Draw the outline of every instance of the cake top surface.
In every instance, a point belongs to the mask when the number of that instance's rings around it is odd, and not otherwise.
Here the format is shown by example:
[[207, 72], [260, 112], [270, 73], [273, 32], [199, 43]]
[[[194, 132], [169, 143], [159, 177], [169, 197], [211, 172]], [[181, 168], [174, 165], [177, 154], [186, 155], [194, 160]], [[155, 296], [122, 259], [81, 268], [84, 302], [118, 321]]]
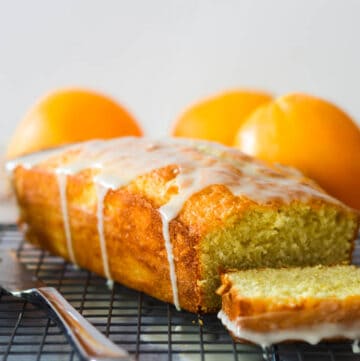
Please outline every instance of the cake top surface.
[[272, 268], [256, 269], [233, 272], [228, 273], [225, 277], [231, 284], [232, 289], [236, 291], [239, 296], [246, 298], [269, 298], [281, 300], [299, 300], [309, 298], [345, 298], [351, 296], [356, 296], [360, 297], [360, 269], [352, 265], [340, 265], [336, 266], [324, 266], [300, 267], [276, 269]]
[[[178, 138], [172, 138], [161, 140], [152, 140], [145, 138], [123, 137], [110, 140], [96, 140], [70, 145], [64, 147], [41, 152], [19, 158], [7, 163], [7, 170], [11, 171], [20, 165], [25, 168], [40, 166], [57, 173], [68, 174], [74, 174], [86, 169], [92, 168], [99, 170], [93, 180], [108, 189], [116, 189], [128, 184], [137, 177], [148, 173], [154, 170], [172, 165], [177, 166], [171, 186], [175, 183], [178, 188], [178, 194], [171, 198], [172, 208], [176, 204], [180, 204], [193, 194], [211, 185], [218, 184], [225, 185], [235, 196], [244, 196], [262, 205], [274, 201], [289, 203], [294, 200], [322, 199], [334, 204], [339, 202], [328, 195], [313, 182], [306, 178], [297, 170], [280, 166], [271, 167], [262, 162], [244, 154], [236, 149], [224, 146], [217, 143]], [[174, 212], [179, 210], [176, 206]]]

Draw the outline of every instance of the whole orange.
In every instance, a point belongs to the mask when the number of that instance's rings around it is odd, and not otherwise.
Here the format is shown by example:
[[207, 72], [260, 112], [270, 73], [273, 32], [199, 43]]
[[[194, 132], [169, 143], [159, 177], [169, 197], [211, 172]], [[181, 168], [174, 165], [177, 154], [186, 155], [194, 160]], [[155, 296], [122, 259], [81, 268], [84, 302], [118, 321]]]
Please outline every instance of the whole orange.
[[247, 116], [258, 106], [270, 101], [273, 98], [269, 94], [262, 92], [246, 90], [236, 90], [225, 92], [206, 99], [190, 107], [179, 117], [175, 123], [172, 131], [172, 135], [182, 137], [202, 139], [221, 142], [227, 145], [232, 145], [237, 130]]
[[323, 188], [329, 193], [351, 206], [360, 210], [360, 131], [358, 127], [348, 115], [330, 102], [306, 94], [290, 94], [281, 97], [257, 109], [241, 126], [235, 140], [235, 146], [246, 153], [271, 162], [277, 162], [296, 167], [309, 177], [314, 179]]
[[17, 127], [8, 147], [7, 156], [11, 158], [32, 152], [64, 144], [87, 140], [97, 138], [103, 139], [130, 135], [139, 136], [143, 134], [135, 120], [125, 108], [107, 96], [96, 92], [84, 89], [63, 89], [51, 93], [39, 100], [29, 111]]

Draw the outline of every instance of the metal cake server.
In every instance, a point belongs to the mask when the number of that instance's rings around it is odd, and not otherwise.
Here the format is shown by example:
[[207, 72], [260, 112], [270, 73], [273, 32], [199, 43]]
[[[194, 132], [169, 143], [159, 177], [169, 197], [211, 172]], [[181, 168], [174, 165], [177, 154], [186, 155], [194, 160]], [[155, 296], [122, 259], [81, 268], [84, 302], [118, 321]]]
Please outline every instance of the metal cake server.
[[100, 361], [113, 361], [118, 360], [125, 361], [129, 361], [133, 360], [126, 351], [113, 343], [78, 313], [54, 287], [47, 287], [40, 281], [35, 278], [17, 258], [15, 253], [0, 249], [0, 287], [6, 292], [12, 295], [26, 300], [31, 303], [37, 304], [48, 313], [64, 331], [68, 339], [75, 347], [83, 360]]

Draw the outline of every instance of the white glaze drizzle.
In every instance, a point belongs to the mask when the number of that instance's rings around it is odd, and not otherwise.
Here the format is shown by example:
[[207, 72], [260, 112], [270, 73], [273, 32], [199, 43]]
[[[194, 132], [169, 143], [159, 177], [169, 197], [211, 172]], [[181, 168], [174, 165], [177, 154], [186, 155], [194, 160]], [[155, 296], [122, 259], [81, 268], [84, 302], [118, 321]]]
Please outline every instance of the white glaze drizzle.
[[109, 290], [113, 290], [114, 286], [114, 281], [109, 279], [106, 281], [106, 284], [109, 289]]
[[68, 253], [69, 257], [72, 262], [76, 264], [76, 260], [73, 247], [71, 232], [69, 218], [68, 213], [68, 209], [66, 193], [67, 185], [67, 174], [60, 172], [56, 172], [59, 190], [61, 208], [65, 234]]
[[169, 266], [169, 271], [171, 286], [172, 286], [173, 302], [177, 310], [180, 310], [177, 282], [177, 278], [176, 274], [174, 258], [173, 249], [170, 236], [169, 227], [169, 223], [171, 219], [169, 219], [167, 214], [160, 209], [159, 210], [162, 222], [162, 231], [166, 249]]
[[72, 248], [72, 242], [67, 211], [67, 205], [64, 199], [66, 192], [66, 176], [74, 174], [86, 169], [97, 169], [97, 174], [93, 178], [94, 185], [103, 187], [102, 193], [98, 195], [97, 226], [105, 277], [111, 278], [106, 249], [106, 239], [104, 234], [103, 203], [107, 190], [111, 189], [115, 190], [126, 185], [139, 176], [160, 168], [172, 165], [177, 166], [177, 173], [169, 185], [176, 185], [179, 191], [165, 204], [159, 210], [162, 223], [162, 231], [169, 264], [169, 272], [175, 306], [179, 309], [176, 271], [172, 245], [169, 233], [169, 224], [178, 215], [187, 199], [194, 194], [211, 185], [218, 184], [225, 185], [235, 196], [245, 196], [260, 204], [265, 204], [269, 201], [279, 199], [287, 204], [296, 199], [307, 199], [312, 196], [323, 199], [333, 203], [339, 203], [335, 199], [301, 181], [301, 175], [282, 169], [288, 176], [271, 169], [260, 162], [246, 156], [234, 149], [216, 143], [183, 139], [173, 139], [152, 142], [145, 138], [125, 137], [106, 141], [98, 140], [72, 145], [59, 149], [43, 152], [17, 159], [7, 164], [7, 170], [11, 172], [19, 165], [30, 168], [50, 158], [71, 150], [75, 152], [73, 157], [54, 170], [58, 175], [63, 174], [59, 187], [61, 196], [63, 218], [69, 253]]
[[360, 353], [359, 340], [360, 339], [355, 339], [352, 344], [352, 349], [353, 353], [358, 354]]
[[38, 152], [27, 155], [8, 161], [5, 166], [6, 171], [10, 174], [20, 165], [26, 169], [30, 169], [34, 166], [40, 163], [45, 161], [55, 155], [61, 154], [64, 149], [68, 147], [61, 147]]
[[[349, 339], [358, 339], [360, 336], [360, 321], [356, 320], [351, 324], [333, 323], [320, 323], [312, 325], [305, 325], [301, 327], [295, 327], [291, 329], [277, 329], [274, 327], [271, 331], [263, 332], [258, 332], [243, 328], [239, 324], [241, 317], [231, 321], [222, 310], [217, 314], [222, 323], [232, 334], [238, 338], [244, 339], [259, 345], [264, 349], [274, 344], [289, 340], [303, 341], [313, 345], [318, 344], [321, 340], [341, 337]], [[353, 347], [354, 353], [357, 349]]]

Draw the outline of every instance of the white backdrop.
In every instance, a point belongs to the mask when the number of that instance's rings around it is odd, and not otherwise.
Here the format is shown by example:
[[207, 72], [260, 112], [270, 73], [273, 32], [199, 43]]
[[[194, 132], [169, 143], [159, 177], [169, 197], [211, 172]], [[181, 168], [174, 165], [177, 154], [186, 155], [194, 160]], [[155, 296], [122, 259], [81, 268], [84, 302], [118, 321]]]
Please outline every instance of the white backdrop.
[[290, 0], [211, 0], [195, 1], [145, 0], [113, 1], [67, 0], [56, 1], [40, 0], [0, 0], [0, 143], [4, 144], [27, 109], [39, 96], [53, 88], [68, 86], [85, 86], [106, 92], [125, 104], [140, 121], [147, 134], [161, 136], [166, 135], [174, 118], [189, 104], [202, 97], [227, 88], [242, 87], [261, 88], [280, 94], [291, 91], [305, 91], [334, 100], [360, 122], [360, 20], [360, 1]]

